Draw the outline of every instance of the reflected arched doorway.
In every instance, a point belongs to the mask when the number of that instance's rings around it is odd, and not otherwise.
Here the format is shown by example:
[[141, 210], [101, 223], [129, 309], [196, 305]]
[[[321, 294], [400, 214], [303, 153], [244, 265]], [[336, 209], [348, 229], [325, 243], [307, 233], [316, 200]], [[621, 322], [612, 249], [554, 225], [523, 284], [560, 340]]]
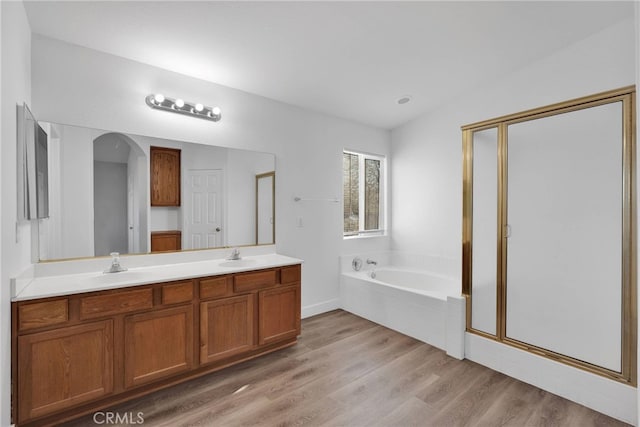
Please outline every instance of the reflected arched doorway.
[[93, 144], [94, 178], [94, 238], [95, 256], [104, 256], [112, 252], [129, 253], [147, 252], [146, 188], [146, 158], [143, 151], [136, 142], [126, 135], [118, 133], [106, 133], [94, 139]]

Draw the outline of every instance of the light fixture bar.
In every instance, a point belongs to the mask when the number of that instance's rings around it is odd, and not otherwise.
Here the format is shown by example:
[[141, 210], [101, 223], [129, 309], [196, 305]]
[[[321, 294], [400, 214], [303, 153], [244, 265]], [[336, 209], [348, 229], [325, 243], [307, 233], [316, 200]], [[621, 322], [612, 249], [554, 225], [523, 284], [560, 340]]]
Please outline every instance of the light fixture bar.
[[191, 103], [184, 101], [181, 99], [174, 99], [166, 97], [161, 94], [151, 94], [146, 97], [145, 101], [148, 106], [152, 108], [170, 112], [178, 113], [217, 122], [221, 119], [221, 111], [219, 107], [208, 107], [198, 103]]

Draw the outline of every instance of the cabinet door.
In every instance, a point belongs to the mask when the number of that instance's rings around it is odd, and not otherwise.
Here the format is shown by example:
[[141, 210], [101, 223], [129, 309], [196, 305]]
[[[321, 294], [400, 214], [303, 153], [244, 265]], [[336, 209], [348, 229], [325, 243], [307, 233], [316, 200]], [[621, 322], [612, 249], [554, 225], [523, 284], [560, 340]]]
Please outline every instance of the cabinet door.
[[52, 413], [85, 402], [102, 397], [112, 392], [113, 388], [113, 324], [111, 319], [86, 324], [26, 335], [18, 337], [18, 357], [20, 361], [18, 369], [18, 412], [20, 422]]
[[176, 230], [174, 231], [165, 231], [151, 232], [151, 252], [177, 251], [181, 250], [181, 231]]
[[254, 294], [239, 296], [201, 303], [200, 314], [201, 318], [200, 327], [200, 337], [201, 341], [200, 360], [201, 364], [208, 363], [247, 351], [254, 348]]
[[161, 147], [150, 147], [151, 189], [151, 206], [180, 206], [180, 150]]
[[188, 305], [129, 316], [125, 318], [125, 387], [132, 387], [185, 371], [189, 370], [193, 365], [193, 305]]
[[299, 284], [290, 286], [280, 287], [259, 292], [259, 344], [262, 345], [271, 343], [298, 336], [300, 332], [300, 289]]

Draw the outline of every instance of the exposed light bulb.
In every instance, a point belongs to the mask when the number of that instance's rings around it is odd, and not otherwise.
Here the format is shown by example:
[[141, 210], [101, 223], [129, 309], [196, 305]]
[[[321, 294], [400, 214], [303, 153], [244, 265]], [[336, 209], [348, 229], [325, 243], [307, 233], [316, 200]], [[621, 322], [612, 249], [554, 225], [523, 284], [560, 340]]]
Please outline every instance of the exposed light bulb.
[[216, 122], [221, 119], [221, 111], [220, 107], [208, 107], [201, 103], [194, 104], [186, 102], [180, 98], [175, 98], [166, 97], [160, 93], [151, 93], [145, 97], [145, 103], [152, 108], [165, 111], [170, 111], [182, 114], [190, 115], [193, 117], [197, 117], [202, 118]]

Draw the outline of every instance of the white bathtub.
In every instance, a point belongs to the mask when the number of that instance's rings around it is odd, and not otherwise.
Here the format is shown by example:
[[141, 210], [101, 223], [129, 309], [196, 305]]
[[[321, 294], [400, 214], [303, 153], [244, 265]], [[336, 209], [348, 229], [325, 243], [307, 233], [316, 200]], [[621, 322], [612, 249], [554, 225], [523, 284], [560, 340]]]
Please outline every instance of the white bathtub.
[[[354, 272], [354, 277], [361, 278], [371, 282], [425, 295], [444, 300], [449, 296], [460, 296], [461, 292], [460, 283], [454, 278], [438, 275], [424, 271], [395, 267], [382, 267], [382, 268], [358, 272]], [[374, 278], [371, 273], [375, 273]]]
[[340, 289], [341, 304], [343, 309], [442, 349], [452, 356], [460, 359], [464, 357], [465, 301], [461, 294], [460, 281], [454, 278], [405, 267], [385, 266], [375, 269], [375, 278], [370, 277], [372, 270], [368, 268], [363, 271], [355, 272], [349, 267], [342, 270]]

